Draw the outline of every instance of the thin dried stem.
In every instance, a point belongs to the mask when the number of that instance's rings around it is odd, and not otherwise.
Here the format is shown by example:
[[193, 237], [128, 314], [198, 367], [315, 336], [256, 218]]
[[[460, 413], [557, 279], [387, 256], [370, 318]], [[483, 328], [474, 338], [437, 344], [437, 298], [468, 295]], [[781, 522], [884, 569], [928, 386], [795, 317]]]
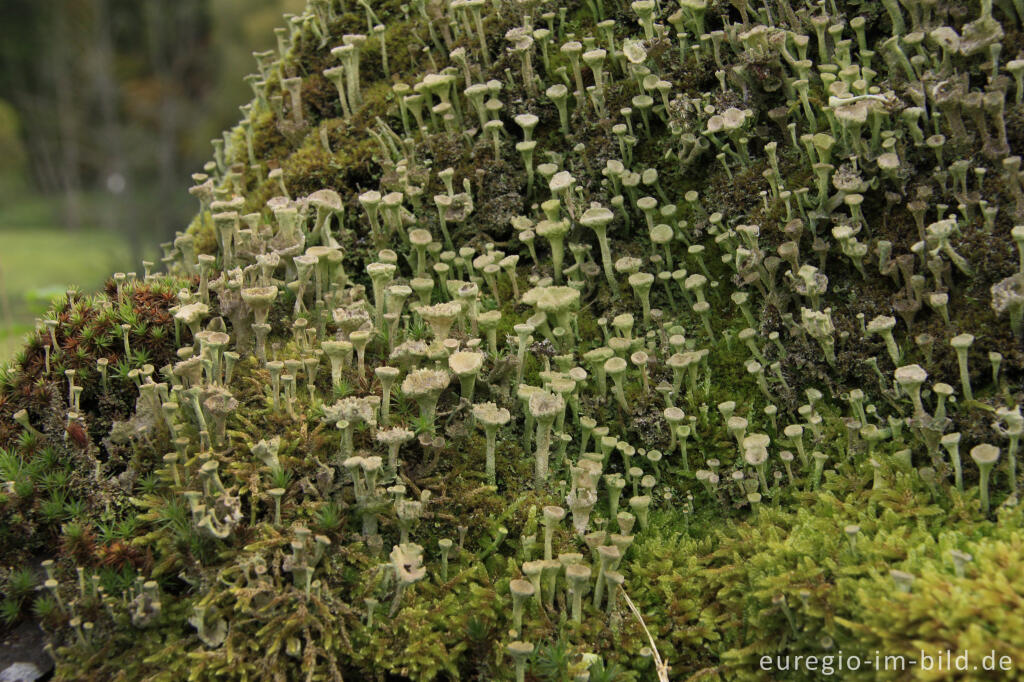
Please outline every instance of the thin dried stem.
[[668, 673], [670, 669], [661, 657], [653, 637], [646, 625], [641, 614], [621, 584], [619, 587], [628, 606], [641, 625], [648, 638], [652, 650], [655, 667], [658, 677], [659, 682], [669, 682]]

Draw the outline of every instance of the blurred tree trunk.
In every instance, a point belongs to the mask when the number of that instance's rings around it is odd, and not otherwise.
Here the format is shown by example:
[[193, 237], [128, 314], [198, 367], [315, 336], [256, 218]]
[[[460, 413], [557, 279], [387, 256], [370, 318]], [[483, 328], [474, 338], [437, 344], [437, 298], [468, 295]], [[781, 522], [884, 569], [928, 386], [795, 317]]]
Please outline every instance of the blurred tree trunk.
[[[197, 61], [197, 56], [206, 52], [203, 44], [207, 29], [207, 0], [151, 0], [142, 6], [148, 62], [158, 86], [157, 110], [155, 115], [157, 130], [155, 195], [160, 206], [167, 207], [182, 205], [181, 185], [186, 178], [180, 146], [185, 125], [195, 112], [193, 93], [189, 92], [190, 73]], [[181, 228], [179, 211], [165, 210], [158, 213], [154, 231], [161, 237], [170, 236], [175, 228]]]
[[64, 225], [69, 229], [77, 229], [81, 226], [82, 214], [81, 194], [82, 188], [79, 123], [80, 119], [76, 94], [72, 45], [72, 32], [69, 23], [69, 14], [64, 7], [59, 7], [51, 13], [52, 30], [52, 44], [46, 62], [54, 89], [58, 135], [56, 145], [59, 150], [58, 174], [63, 195], [62, 212]]
[[60, 171], [61, 157], [58, 99], [56, 77], [61, 66], [56, 49], [47, 49], [53, 42], [54, 36], [68, 31], [60, 31], [54, 11], [42, 12], [25, 5], [25, 0], [6, 0], [4, 20], [0, 22], [0, 66], [3, 83], [0, 89], [14, 107], [20, 119], [24, 145], [28, 153], [27, 169], [35, 185], [44, 192], [63, 195], [64, 180]]
[[96, 151], [99, 186], [109, 192], [110, 199], [102, 202], [104, 209], [100, 215], [105, 228], [127, 235], [131, 245], [133, 258], [137, 258], [140, 248], [137, 230], [129, 229], [124, 218], [124, 205], [128, 181], [121, 134], [120, 95], [114, 60], [113, 17], [109, 0], [88, 0], [92, 22], [92, 38], [88, 64], [99, 117], [100, 145]]

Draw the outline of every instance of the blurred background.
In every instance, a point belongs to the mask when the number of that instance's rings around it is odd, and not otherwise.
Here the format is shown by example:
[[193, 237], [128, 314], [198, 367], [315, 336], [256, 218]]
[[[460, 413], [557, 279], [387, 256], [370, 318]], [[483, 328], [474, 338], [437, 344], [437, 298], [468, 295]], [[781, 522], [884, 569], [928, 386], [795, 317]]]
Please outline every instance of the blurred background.
[[256, 68], [251, 52], [275, 47], [273, 27], [283, 25], [282, 14], [302, 10], [303, 0], [0, 0], [0, 362], [10, 357], [53, 295], [71, 285], [94, 291], [113, 271], [142, 271], [140, 260], [159, 255], [157, 245], [185, 227], [198, 204], [188, 193], [190, 178], [212, 155], [211, 141], [241, 118], [238, 108], [253, 96], [242, 78]]

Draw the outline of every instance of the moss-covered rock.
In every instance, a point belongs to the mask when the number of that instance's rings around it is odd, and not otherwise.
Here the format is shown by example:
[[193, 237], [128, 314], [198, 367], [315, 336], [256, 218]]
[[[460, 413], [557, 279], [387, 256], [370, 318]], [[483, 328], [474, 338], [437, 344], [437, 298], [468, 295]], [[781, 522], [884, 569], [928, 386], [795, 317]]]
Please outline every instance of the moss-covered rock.
[[[35, 618], [53, 642], [59, 679], [499, 679], [561, 680], [929, 678], [922, 656], [967, 655], [972, 665], [1024, 661], [1018, 451], [1024, 365], [1013, 282], [1024, 265], [1024, 176], [1020, 175], [1021, 19], [1012, 3], [933, 4], [655, 1], [352, 3], [314, 0], [279, 33], [279, 51], [259, 55], [252, 102], [195, 182], [200, 212], [165, 250], [162, 273], [114, 277], [100, 295], [67, 294], [0, 379], [0, 590], [5, 624]], [[489, 436], [477, 415], [495, 415], [494, 485], [488, 483]], [[43, 585], [33, 597], [30, 568], [43, 559]], [[956, 673], [966, 680], [1011, 673], [977, 668]], [[998, 455], [984, 486], [978, 475]]]

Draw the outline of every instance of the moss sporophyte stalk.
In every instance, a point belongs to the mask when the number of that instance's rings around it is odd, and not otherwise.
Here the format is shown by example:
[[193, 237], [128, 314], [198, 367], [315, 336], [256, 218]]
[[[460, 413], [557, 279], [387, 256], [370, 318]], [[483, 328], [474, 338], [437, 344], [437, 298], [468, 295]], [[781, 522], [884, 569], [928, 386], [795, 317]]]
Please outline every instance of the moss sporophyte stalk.
[[[926, 650], [1024, 658], [1019, 488], [1024, 364], [1024, 182], [1020, 3], [667, 0], [364, 2], [313, 0], [276, 32], [278, 49], [259, 53], [243, 121], [214, 141], [214, 158], [192, 178], [198, 213], [142, 274], [117, 272], [97, 295], [70, 290], [55, 303], [0, 378], [0, 586], [3, 628], [38, 622], [52, 645], [57, 679], [452, 679], [525, 680], [773, 679], [761, 657], [916, 656]], [[845, 679], [875, 679], [873, 670], [846, 670]]]

